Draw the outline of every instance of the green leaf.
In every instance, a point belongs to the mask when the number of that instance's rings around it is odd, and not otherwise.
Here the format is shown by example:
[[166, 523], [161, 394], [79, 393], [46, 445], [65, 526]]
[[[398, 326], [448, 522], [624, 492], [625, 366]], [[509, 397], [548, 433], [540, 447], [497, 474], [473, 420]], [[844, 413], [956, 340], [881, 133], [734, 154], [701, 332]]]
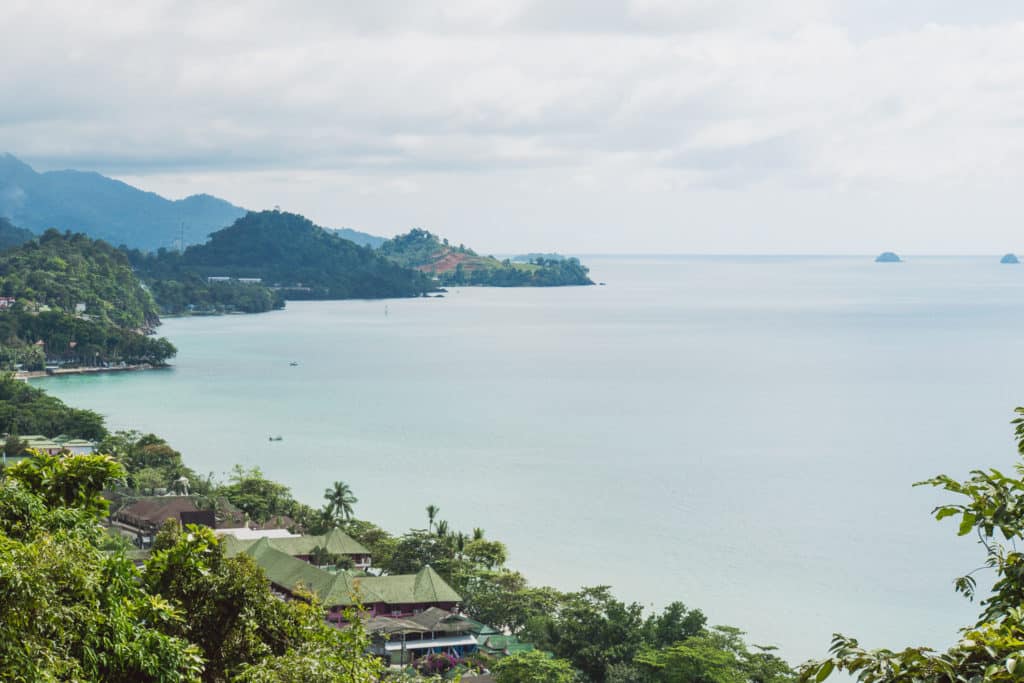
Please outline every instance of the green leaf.
[[972, 513], [966, 511], [963, 515], [958, 534], [959, 536], [963, 536], [969, 533], [974, 527], [976, 520], [976, 516]]
[[826, 660], [818, 670], [815, 679], [815, 683], [820, 683], [826, 679], [831, 674], [834, 669], [834, 664], [833, 660]]

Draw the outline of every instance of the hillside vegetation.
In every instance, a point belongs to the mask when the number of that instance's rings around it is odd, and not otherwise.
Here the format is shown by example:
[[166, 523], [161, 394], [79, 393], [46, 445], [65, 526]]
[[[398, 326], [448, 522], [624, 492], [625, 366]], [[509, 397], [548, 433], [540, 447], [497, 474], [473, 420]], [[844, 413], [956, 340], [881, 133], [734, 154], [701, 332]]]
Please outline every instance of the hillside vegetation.
[[169, 341], [147, 336], [146, 332], [160, 323], [155, 302], [134, 275], [125, 255], [107, 244], [81, 235], [49, 230], [39, 238], [0, 254], [0, 294], [16, 299], [13, 305], [0, 311], [0, 367], [11, 368], [20, 363], [25, 369], [38, 370], [48, 361], [69, 365], [91, 365], [120, 362], [161, 364], [176, 353]]
[[335, 299], [400, 297], [419, 296], [434, 288], [430, 280], [418, 271], [404, 267], [385, 258], [372, 249], [360, 246], [314, 224], [303, 216], [279, 211], [249, 212], [230, 226], [213, 234], [207, 243], [188, 247], [183, 254], [164, 251], [148, 255], [132, 251], [131, 258], [144, 279], [184, 282], [190, 277], [260, 278], [262, 285], [276, 288], [286, 299]]
[[547, 259], [539, 256], [526, 264], [509, 260], [500, 261], [492, 256], [482, 256], [461, 244], [457, 247], [450, 245], [447, 240], [419, 228], [386, 241], [380, 248], [380, 253], [397, 263], [423, 272], [437, 278], [441, 285], [459, 285], [512, 287], [586, 285], [594, 284], [588, 276], [589, 270], [574, 258]]
[[5, 296], [14, 296], [28, 308], [46, 307], [67, 313], [74, 313], [77, 304], [85, 304], [85, 312], [93, 319], [128, 328], [146, 327], [159, 323], [156, 304], [149, 293], [140, 286], [125, 255], [104, 242], [93, 240], [82, 234], [60, 233], [55, 230], [49, 230], [37, 239], [0, 255], [0, 291]]

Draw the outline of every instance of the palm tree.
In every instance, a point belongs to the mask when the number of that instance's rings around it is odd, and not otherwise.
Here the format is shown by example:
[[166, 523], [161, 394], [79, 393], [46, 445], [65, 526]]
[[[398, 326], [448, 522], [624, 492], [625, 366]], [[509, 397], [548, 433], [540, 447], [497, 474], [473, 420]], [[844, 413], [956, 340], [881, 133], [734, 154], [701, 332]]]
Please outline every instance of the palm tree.
[[444, 538], [448, 536], [449, 529], [449, 525], [447, 521], [443, 520], [436, 523], [436, 533], [438, 537]]
[[342, 481], [335, 481], [332, 487], [325, 490], [324, 498], [328, 501], [327, 510], [328, 514], [332, 517], [339, 517], [347, 521], [352, 519], [353, 513], [352, 505], [358, 501], [348, 484]]
[[473, 540], [482, 540], [484, 537], [484, 529], [477, 527], [473, 529]]
[[434, 523], [436, 517], [439, 512], [439, 507], [435, 505], [431, 504], [426, 507], [426, 511], [428, 515], [429, 529], [433, 529]]

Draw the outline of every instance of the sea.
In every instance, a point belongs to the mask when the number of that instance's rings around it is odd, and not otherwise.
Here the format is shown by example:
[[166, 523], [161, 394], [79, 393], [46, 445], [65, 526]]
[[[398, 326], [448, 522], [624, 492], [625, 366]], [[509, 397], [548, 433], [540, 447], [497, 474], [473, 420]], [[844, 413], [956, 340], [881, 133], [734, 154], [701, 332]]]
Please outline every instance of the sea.
[[675, 600], [704, 611], [710, 623], [740, 626], [752, 643], [776, 646], [791, 663], [825, 655], [835, 631], [859, 638], [864, 647], [949, 646], [979, 609], [953, 592], [953, 578], [980, 565], [983, 554], [972, 537], [957, 538], [955, 521], [935, 522], [931, 508], [955, 497], [914, 483], [942, 472], [964, 477], [973, 468], [993, 466], [1009, 472], [1018, 461], [1010, 421], [1024, 398], [1024, 266], [1001, 265], [996, 257], [912, 257], [899, 264], [878, 264], [865, 257], [606, 256], [585, 258], [600, 286], [544, 289], [460, 288], [436, 298], [377, 301], [290, 302], [285, 310], [266, 314], [168, 319], [159, 330], [180, 349], [170, 370], [44, 379], [37, 383], [71, 404], [102, 412], [110, 427], [158, 433], [182, 452], [191, 468], [225, 478], [234, 464], [258, 468], [315, 506], [335, 479], [348, 482], [358, 499], [355, 512], [395, 533], [427, 526], [426, 505], [435, 504], [453, 529], [480, 528], [509, 547], [509, 563], [535, 583], [565, 589], [606, 584], [621, 598], [656, 610]]

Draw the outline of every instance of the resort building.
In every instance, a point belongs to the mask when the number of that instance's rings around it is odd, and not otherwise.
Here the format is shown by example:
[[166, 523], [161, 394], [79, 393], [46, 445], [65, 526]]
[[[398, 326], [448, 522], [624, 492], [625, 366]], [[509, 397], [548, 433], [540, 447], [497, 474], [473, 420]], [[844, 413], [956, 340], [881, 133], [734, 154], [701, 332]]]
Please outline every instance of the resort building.
[[262, 533], [256, 535], [253, 530], [234, 535], [229, 529], [224, 532], [233, 536], [225, 537], [226, 552], [230, 555], [245, 551], [262, 537], [268, 538], [271, 547], [288, 555], [308, 563], [314, 563], [314, 554], [346, 557], [351, 561], [354, 569], [364, 571], [371, 567], [372, 560], [370, 552], [354, 539], [337, 528], [322, 535], [306, 535], [298, 536], [290, 534], [286, 536]]
[[217, 501], [217, 510], [199, 508], [197, 496], [160, 495], [137, 498], [128, 502], [110, 516], [111, 527], [124, 535], [133, 537], [137, 546], [144, 549], [149, 548], [161, 526], [169, 519], [176, 519], [181, 525], [194, 524], [215, 528], [219, 526], [238, 527], [244, 522], [244, 513], [222, 500]]
[[[65, 435], [61, 435], [52, 438], [37, 434], [31, 434], [17, 437], [26, 449], [37, 451], [51, 455], [55, 455], [65, 452], [78, 455], [95, 453], [97, 443], [82, 439], [75, 439]], [[8, 462], [20, 460], [28, 455], [8, 458]], [[5, 434], [2, 438], [7, 439], [10, 435]]]
[[227, 556], [242, 554], [250, 556], [262, 569], [275, 590], [285, 596], [302, 597], [302, 591], [312, 592], [328, 610], [328, 621], [341, 625], [344, 610], [359, 604], [368, 616], [409, 617], [434, 607], [452, 611], [461, 601], [461, 597], [429, 566], [412, 575], [374, 576], [363, 573], [344, 570], [333, 572], [317, 567], [274, 546], [291, 543], [297, 539], [260, 539], [254, 542], [231, 542], [232, 536], [226, 536], [224, 545]]
[[419, 657], [429, 654], [445, 653], [459, 659], [478, 650], [478, 642], [472, 631], [475, 623], [467, 617], [434, 607], [407, 618], [373, 617], [363, 622], [367, 632], [372, 638], [371, 652], [381, 657], [389, 664], [409, 664]]

